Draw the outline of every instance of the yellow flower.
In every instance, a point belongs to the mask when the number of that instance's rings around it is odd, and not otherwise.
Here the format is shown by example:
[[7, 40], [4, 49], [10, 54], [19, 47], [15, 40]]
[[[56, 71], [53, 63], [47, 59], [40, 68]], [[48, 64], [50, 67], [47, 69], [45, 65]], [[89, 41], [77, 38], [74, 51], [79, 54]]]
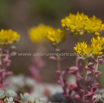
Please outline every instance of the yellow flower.
[[18, 35], [17, 32], [10, 30], [12, 29], [6, 30], [2, 29], [0, 32], [0, 44], [11, 44], [17, 41], [20, 37], [19, 33]]
[[103, 50], [104, 48], [104, 37], [102, 37], [96, 36], [98, 37], [94, 37], [91, 39], [91, 43], [96, 45], [100, 45]]
[[80, 56], [83, 57], [87, 58], [85, 57], [90, 57], [91, 55], [91, 48], [86, 44], [88, 43], [83, 42], [81, 43], [77, 43], [76, 47], [74, 47], [75, 52]]
[[85, 29], [84, 27], [85, 31], [89, 32], [87, 33], [92, 33], [94, 35], [99, 35], [98, 31], [99, 32], [100, 31], [102, 23], [102, 21], [94, 16], [93, 17], [88, 19], [85, 25]]
[[102, 24], [101, 27], [101, 31], [104, 31], [104, 24]]
[[69, 29], [72, 35], [79, 35], [77, 36], [82, 35], [84, 35], [86, 33], [90, 33], [95, 36], [101, 35], [100, 34], [100, 32], [104, 31], [104, 24], [102, 24], [102, 21], [94, 16], [90, 18], [86, 15], [82, 13], [81, 14], [79, 13], [75, 14], [77, 15], [72, 14], [68, 14], [70, 15], [61, 20], [61, 24], [63, 28], [68, 29]]
[[65, 36], [65, 30], [56, 29], [48, 31], [47, 38], [47, 39], [53, 43], [53, 45], [56, 45], [62, 42], [63, 40], [64, 42]]
[[[86, 58], [87, 58], [93, 55], [94, 56], [98, 56], [102, 54], [103, 52], [102, 51], [103, 47], [102, 49], [102, 43], [104, 46], [104, 38], [97, 37], [99, 38], [92, 38], [91, 41], [91, 45], [86, 45], [88, 44], [84, 42], [80, 43], [77, 43], [76, 47], [74, 47], [75, 52], [80, 56]], [[102, 42], [101, 39], [103, 39], [103, 43], [100, 42]]]
[[101, 44], [97, 44], [97, 45], [94, 43], [92, 43], [91, 46], [92, 53], [94, 56], [98, 56], [102, 54], [103, 54], [102, 49], [100, 45]]
[[83, 35], [84, 33], [84, 31], [83, 31], [86, 21], [88, 18], [88, 16], [82, 13], [81, 14], [77, 13], [76, 15], [70, 13], [68, 17], [64, 17], [66, 18], [61, 20], [62, 27], [70, 30], [72, 34], [73, 33], [76, 35]]
[[39, 43], [39, 42], [43, 42], [45, 40], [48, 30], [52, 30], [53, 28], [49, 26], [45, 26], [44, 24], [40, 24], [36, 27], [34, 27], [29, 30], [29, 36], [31, 40], [31, 41]]

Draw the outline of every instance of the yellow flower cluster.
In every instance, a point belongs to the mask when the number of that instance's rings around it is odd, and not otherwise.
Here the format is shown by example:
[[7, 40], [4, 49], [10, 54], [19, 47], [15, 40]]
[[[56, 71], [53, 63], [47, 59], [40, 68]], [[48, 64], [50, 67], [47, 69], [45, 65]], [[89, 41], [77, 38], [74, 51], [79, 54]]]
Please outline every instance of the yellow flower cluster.
[[98, 56], [102, 54], [103, 52], [102, 51], [104, 48], [104, 37], [98, 37], [100, 36], [97, 37], [93, 37], [91, 40], [91, 45], [88, 45], [88, 44], [84, 42], [80, 43], [77, 43], [76, 47], [74, 47], [75, 52], [80, 56], [85, 58], [89, 57], [93, 55], [94, 56]]
[[20, 37], [19, 33], [18, 35], [17, 32], [10, 30], [12, 29], [6, 30], [2, 29], [0, 32], [0, 44], [11, 44], [17, 41]]
[[91, 55], [91, 48], [86, 44], [88, 43], [83, 42], [81, 43], [77, 43], [76, 47], [74, 47], [74, 49], [79, 56], [83, 57], [87, 58], [85, 57], [90, 57]]
[[96, 45], [98, 45], [99, 44], [103, 50], [104, 48], [104, 37], [100, 37], [98, 36], [96, 37], [91, 39], [91, 42]]
[[55, 29], [51, 30], [48, 31], [47, 39], [53, 43], [53, 45], [55, 45], [59, 44], [65, 40], [65, 30]]
[[40, 24], [36, 27], [34, 27], [29, 30], [29, 35], [30, 39], [34, 42], [38, 42], [36, 43], [40, 42], [43, 42], [45, 39], [47, 35], [48, 30], [52, 30], [53, 28], [49, 26], [45, 26], [44, 24]]
[[61, 20], [62, 27], [66, 29], [69, 29], [71, 32], [71, 34], [76, 35], [84, 35], [86, 33], [90, 33], [95, 36], [98, 36], [99, 34], [99, 32], [104, 31], [104, 24], [102, 24], [102, 21], [94, 16], [90, 18], [86, 15], [82, 13], [81, 14], [77, 12], [77, 14], [75, 15], [70, 13], [68, 17], [65, 17], [65, 18]]

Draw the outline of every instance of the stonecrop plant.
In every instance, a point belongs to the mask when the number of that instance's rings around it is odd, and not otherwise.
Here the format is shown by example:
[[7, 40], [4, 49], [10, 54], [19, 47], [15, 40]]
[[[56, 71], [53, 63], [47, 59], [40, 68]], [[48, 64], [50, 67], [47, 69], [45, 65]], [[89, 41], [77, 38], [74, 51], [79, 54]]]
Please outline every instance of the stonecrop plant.
[[[60, 29], [56, 29], [50, 26], [47, 26], [43, 24], [41, 24], [36, 27], [31, 28], [29, 31], [29, 36], [32, 42], [39, 43], [44, 43], [46, 40], [50, 42], [55, 49], [56, 55], [57, 56], [51, 56], [50, 59], [56, 61], [57, 63], [57, 67], [56, 71], [57, 77], [55, 80], [61, 85], [63, 90], [63, 94], [62, 99], [58, 100], [57, 99], [53, 102], [64, 103], [104, 103], [104, 94], [100, 97], [96, 96], [99, 84], [97, 81], [98, 76], [102, 73], [98, 70], [98, 66], [104, 64], [104, 57], [103, 53], [104, 47], [104, 37], [99, 34], [104, 31], [104, 25], [100, 19], [95, 16], [91, 17], [88, 17], [87, 15], [78, 12], [77, 14], [71, 14], [70, 12], [69, 16], [68, 16], [61, 20], [61, 24], [63, 28], [62, 30]], [[9, 81], [5, 82], [4, 83], [5, 76], [14, 74], [13, 73], [6, 70], [10, 66], [11, 62], [10, 57], [14, 56], [17, 54], [14, 52], [9, 53], [16, 47], [12, 46], [14, 42], [18, 41], [20, 37], [20, 35], [16, 32], [10, 29], [8, 30], [1, 29], [0, 34], [0, 103], [47, 103], [46, 101], [32, 98], [28, 93], [20, 94], [20, 96], [16, 95], [18, 94], [11, 90], [7, 90], [3, 87], [9, 84]], [[81, 37], [86, 34], [87, 35], [92, 35], [92, 40], [91, 38], [90, 44], [85, 41], [81, 42], [77, 42], [73, 48], [74, 52], [76, 52], [77, 55], [76, 60], [76, 65], [66, 69], [62, 69], [61, 64], [62, 60], [63, 61], [67, 59], [62, 57], [59, 54], [63, 52], [62, 48], [61, 50], [60, 48], [60, 44], [64, 42], [66, 37], [66, 31], [70, 29], [70, 34], [76, 36]], [[36, 65], [29, 68], [29, 69], [32, 75], [37, 81], [37, 83], [41, 81], [39, 72], [37, 69], [38, 67], [38, 69], [44, 66], [44, 62], [39, 58], [38, 58], [38, 62], [34, 64]], [[68, 84], [67, 80], [63, 76], [67, 74], [76, 76], [76, 83], [74, 84]]]
[[17, 34], [18, 33], [10, 29], [8, 30], [1, 29], [0, 34], [0, 88], [2, 88], [8, 84], [9, 82], [8, 81], [4, 83], [4, 81], [3, 81], [6, 75], [10, 75], [13, 73], [11, 72], [7, 72], [7, 69], [8, 67], [11, 63], [10, 57], [15, 56], [16, 53], [14, 52], [9, 53], [11, 52], [9, 51], [16, 48], [13, 46], [12, 45], [13, 43], [19, 40], [20, 36], [21, 35]]
[[[66, 17], [61, 20], [61, 24], [63, 28], [63, 30], [57, 29], [47, 29], [46, 27], [47, 33], [45, 36], [51, 43], [54, 46], [57, 53], [61, 53], [62, 51], [59, 47], [61, 46], [59, 45], [65, 41], [66, 33], [64, 33], [68, 30], [70, 30], [70, 34], [73, 35], [82, 37], [84, 35], [92, 35], [92, 38], [90, 44], [87, 43], [87, 41], [79, 42], [76, 43], [74, 48], [73, 48], [77, 55], [76, 60], [76, 65], [64, 70], [61, 67], [61, 62], [66, 59], [60, 57], [60, 55], [56, 55], [55, 57], [51, 57], [49, 58], [57, 62], [57, 68], [56, 72], [59, 78], [55, 79], [62, 87], [63, 89], [63, 96], [67, 99], [68, 103], [104, 103], [104, 99], [103, 97], [99, 98], [93, 96], [96, 95], [98, 87], [100, 84], [96, 80], [101, 73], [98, 69], [98, 66], [102, 64], [104, 64], [103, 58], [104, 58], [103, 52], [104, 48], [104, 37], [101, 37], [100, 34], [101, 33], [104, 31], [104, 25], [100, 19], [95, 16], [91, 17], [89, 17], [83, 13], [76, 12], [78, 13], [76, 14], [71, 14], [70, 12], [69, 16]], [[67, 74], [66, 73], [74, 75], [76, 78], [76, 84], [70, 84], [70, 86], [64, 78], [63, 75]], [[41, 36], [38, 38], [42, 38], [44, 33], [41, 34], [40, 32], [36, 33], [34, 32], [32, 36], [30, 32], [30, 38], [35, 38], [39, 36]], [[43, 28], [40, 27], [40, 31], [44, 32]], [[34, 29], [34, 31], [37, 30], [38, 27]], [[35, 43], [37, 40], [34, 39]]]
[[12, 51], [16, 48], [13, 45], [15, 42], [19, 40], [20, 36], [18, 33], [10, 29], [8, 30], [1, 29], [0, 34], [0, 103], [46, 103], [46, 101], [44, 100], [42, 100], [38, 98], [35, 99], [30, 96], [31, 95], [27, 93], [21, 94], [18, 95], [17, 93], [12, 90], [6, 89], [5, 88], [6, 85], [9, 85], [10, 82], [8, 81], [4, 82], [5, 76], [10, 75], [11, 75], [14, 73], [10, 71], [7, 71], [7, 68], [10, 66], [11, 62], [10, 57], [15, 56], [16, 54], [16, 52], [9, 52]]

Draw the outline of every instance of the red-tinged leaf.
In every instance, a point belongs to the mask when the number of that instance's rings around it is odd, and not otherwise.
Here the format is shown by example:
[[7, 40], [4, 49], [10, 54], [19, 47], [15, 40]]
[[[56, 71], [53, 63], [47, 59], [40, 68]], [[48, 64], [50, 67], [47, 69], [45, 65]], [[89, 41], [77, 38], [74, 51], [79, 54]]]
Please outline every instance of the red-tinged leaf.
[[74, 66], [72, 68], [71, 66], [69, 70], [71, 71], [75, 71], [73, 72], [78, 71], [78, 67]]
[[69, 88], [72, 89], [78, 88], [77, 87], [77, 85], [75, 84], [70, 84]]
[[5, 70], [7, 69], [2, 69], [1, 71], [0, 69], [0, 73], [7, 71]]
[[99, 71], [97, 71], [95, 72], [96, 78], [101, 74], [103, 74]]
[[88, 96], [92, 96], [93, 94], [93, 92], [89, 92], [85, 95]]
[[9, 71], [4, 74], [6, 75], [12, 75], [13, 73], [14, 72]]
[[85, 95], [88, 97], [88, 96], [92, 96], [96, 94], [96, 92], [89, 92]]
[[77, 93], [75, 96], [76, 99], [80, 99], [80, 97]]
[[5, 81], [7, 82], [4, 82], [2, 86], [4, 87], [9, 84], [11, 83], [9, 81]]
[[52, 56], [48, 58], [55, 61], [57, 61], [57, 58], [53, 56]]
[[87, 75], [91, 74], [92, 72], [91, 71], [87, 71]]
[[75, 75], [79, 78], [81, 79], [83, 78], [79, 75]]
[[61, 70], [57, 70], [56, 72], [57, 74], [61, 74]]
[[79, 90], [83, 93], [85, 93], [85, 90], [81, 89]]
[[101, 83], [96, 83], [92, 86], [99, 86], [100, 84]]

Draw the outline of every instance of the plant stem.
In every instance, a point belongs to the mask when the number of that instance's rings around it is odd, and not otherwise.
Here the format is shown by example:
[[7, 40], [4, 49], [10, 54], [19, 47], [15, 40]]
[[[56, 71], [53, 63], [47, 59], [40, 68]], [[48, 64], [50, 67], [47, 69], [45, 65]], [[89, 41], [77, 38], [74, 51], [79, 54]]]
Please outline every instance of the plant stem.
[[[66, 95], [66, 99], [70, 102], [68, 103], [71, 103], [71, 101], [69, 97], [69, 95], [67, 95], [67, 93], [66, 88], [67, 88], [64, 82], [62, 75], [61, 66], [60, 61], [60, 57], [61, 59], [60, 55], [57, 54], [57, 70], [60, 70], [61, 74], [60, 72], [58, 75], [60, 82], [61, 85], [64, 93]], [[59, 50], [57, 47], [56, 52], [59, 53], [60, 50]], [[58, 49], [59, 51], [57, 51]]]
[[60, 70], [61, 70], [60, 58], [60, 55], [57, 55], [57, 69]]
[[98, 69], [98, 56], [96, 60], [97, 62], [95, 65], [95, 73]]
[[96, 61], [95, 66], [94, 64], [95, 70], [93, 76], [93, 81], [95, 77], [95, 73], [98, 69], [98, 58], [97, 56]]
[[[2, 49], [0, 49], [0, 70], [2, 70], [2, 66], [1, 68], [2, 64], [2, 57], [1, 59], [2, 53]], [[3, 82], [2, 77], [2, 72], [0, 73], [0, 77], [1, 81], [0, 79], [0, 84], [2, 87]]]
[[84, 77], [86, 81], [87, 78], [87, 74], [88, 62], [88, 58], [86, 58], [85, 61], [85, 72]]

